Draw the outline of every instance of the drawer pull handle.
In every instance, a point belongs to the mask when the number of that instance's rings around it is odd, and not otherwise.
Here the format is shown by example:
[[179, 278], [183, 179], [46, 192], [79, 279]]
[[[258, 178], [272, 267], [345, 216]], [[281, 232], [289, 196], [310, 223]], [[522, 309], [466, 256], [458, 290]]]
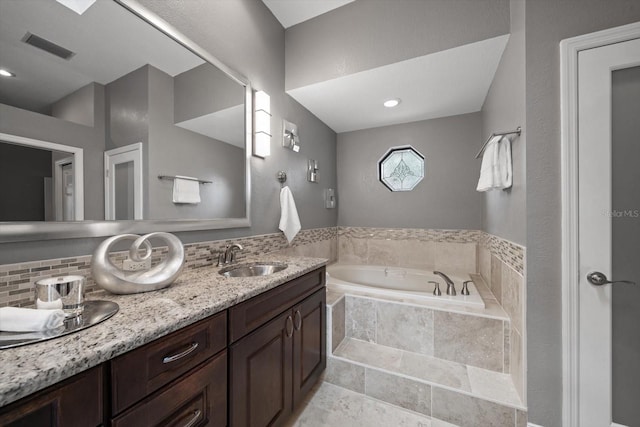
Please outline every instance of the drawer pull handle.
[[192, 342], [189, 347], [185, 350], [179, 353], [169, 356], [164, 357], [163, 360], [163, 364], [167, 364], [173, 362], [174, 362], [185, 357], [191, 353], [196, 350], [199, 345], [198, 342]]
[[202, 413], [201, 410], [198, 409], [193, 412], [193, 416], [192, 417], [183, 427], [193, 427], [199, 420]]
[[293, 329], [294, 329], [292, 317], [291, 316], [287, 316], [285, 324], [285, 329], [286, 337], [289, 338], [293, 335]]
[[294, 314], [294, 326], [295, 330], [300, 330], [302, 325], [302, 319], [301, 312], [298, 310], [296, 310]]

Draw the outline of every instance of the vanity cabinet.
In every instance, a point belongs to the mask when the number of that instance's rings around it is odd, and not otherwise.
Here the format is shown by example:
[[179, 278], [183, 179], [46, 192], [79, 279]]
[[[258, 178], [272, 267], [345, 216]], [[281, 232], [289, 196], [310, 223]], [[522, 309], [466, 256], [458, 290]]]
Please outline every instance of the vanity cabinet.
[[96, 367], [76, 375], [60, 383], [38, 392], [33, 395], [9, 405], [0, 410], [0, 426], [13, 427], [55, 427], [78, 426], [98, 426], [103, 423], [104, 377], [103, 365]]
[[282, 425], [288, 418], [319, 378], [326, 366], [326, 316], [325, 269], [322, 268], [240, 304], [230, 309], [230, 338], [237, 338], [230, 346], [230, 385], [229, 389], [230, 407], [230, 426], [235, 427], [257, 427]]
[[225, 311], [191, 325], [116, 358], [111, 361], [111, 410], [113, 427], [177, 425], [224, 427], [227, 423], [227, 312]]

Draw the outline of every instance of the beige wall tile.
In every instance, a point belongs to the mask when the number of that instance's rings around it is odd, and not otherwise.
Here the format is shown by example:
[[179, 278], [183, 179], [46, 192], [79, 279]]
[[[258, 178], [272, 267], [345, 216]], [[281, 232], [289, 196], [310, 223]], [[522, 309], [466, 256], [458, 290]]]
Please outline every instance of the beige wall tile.
[[376, 304], [376, 342], [382, 345], [428, 355], [433, 355], [433, 311], [424, 307], [406, 306], [401, 304], [387, 303], [379, 301]]
[[513, 328], [511, 328], [510, 349], [510, 372], [515, 387], [522, 401], [526, 404], [525, 399], [525, 387], [526, 381], [524, 369], [524, 351], [522, 338], [519, 332]]
[[420, 413], [427, 415], [431, 415], [431, 387], [426, 384], [409, 379], [371, 369], [366, 369], [365, 374], [365, 394], [380, 400]]
[[401, 258], [397, 250], [402, 247], [403, 241], [399, 240], [389, 240], [367, 239], [368, 251], [367, 263], [371, 265], [378, 265], [399, 266]]
[[340, 236], [338, 243], [338, 259], [341, 263], [350, 264], [367, 264], [367, 256], [368, 248], [366, 239], [351, 238], [346, 236]]
[[512, 327], [519, 331], [523, 331], [523, 287], [524, 285], [522, 276], [504, 264], [502, 264], [502, 303], [503, 307], [511, 319], [512, 323]]
[[488, 248], [478, 244], [478, 266], [479, 272], [488, 284], [491, 280], [491, 254]]
[[432, 387], [432, 417], [461, 426], [475, 426], [510, 427], [515, 425], [515, 409], [504, 406], [447, 390], [441, 389], [437, 387]]
[[435, 260], [434, 267], [438, 269], [452, 269], [464, 271], [470, 273], [474, 273], [477, 271], [476, 248], [476, 243], [457, 243], [439, 242], [435, 244]]
[[503, 322], [499, 320], [459, 314], [441, 311], [434, 311], [434, 356], [445, 359], [500, 372], [503, 372]]
[[502, 303], [502, 263], [496, 256], [492, 255], [491, 258], [491, 278], [489, 284], [494, 295], [499, 302]]
[[516, 413], [516, 422], [515, 426], [518, 427], [527, 427], [528, 423], [528, 419], [527, 412], [525, 411], [517, 410]]

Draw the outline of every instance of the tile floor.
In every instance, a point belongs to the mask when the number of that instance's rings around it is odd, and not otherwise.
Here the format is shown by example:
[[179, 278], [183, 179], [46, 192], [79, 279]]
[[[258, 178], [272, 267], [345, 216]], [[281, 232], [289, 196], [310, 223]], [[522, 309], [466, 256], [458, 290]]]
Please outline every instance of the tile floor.
[[457, 427], [457, 426], [410, 411], [328, 383], [322, 382], [312, 391], [302, 406], [289, 422], [286, 427]]

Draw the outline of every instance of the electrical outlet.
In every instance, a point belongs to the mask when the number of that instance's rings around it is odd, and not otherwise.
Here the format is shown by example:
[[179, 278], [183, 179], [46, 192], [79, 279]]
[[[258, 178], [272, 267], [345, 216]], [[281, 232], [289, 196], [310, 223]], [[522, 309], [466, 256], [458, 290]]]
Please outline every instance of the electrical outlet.
[[132, 271], [149, 270], [151, 267], [151, 257], [141, 261], [134, 261], [129, 258], [123, 261], [123, 271]]

